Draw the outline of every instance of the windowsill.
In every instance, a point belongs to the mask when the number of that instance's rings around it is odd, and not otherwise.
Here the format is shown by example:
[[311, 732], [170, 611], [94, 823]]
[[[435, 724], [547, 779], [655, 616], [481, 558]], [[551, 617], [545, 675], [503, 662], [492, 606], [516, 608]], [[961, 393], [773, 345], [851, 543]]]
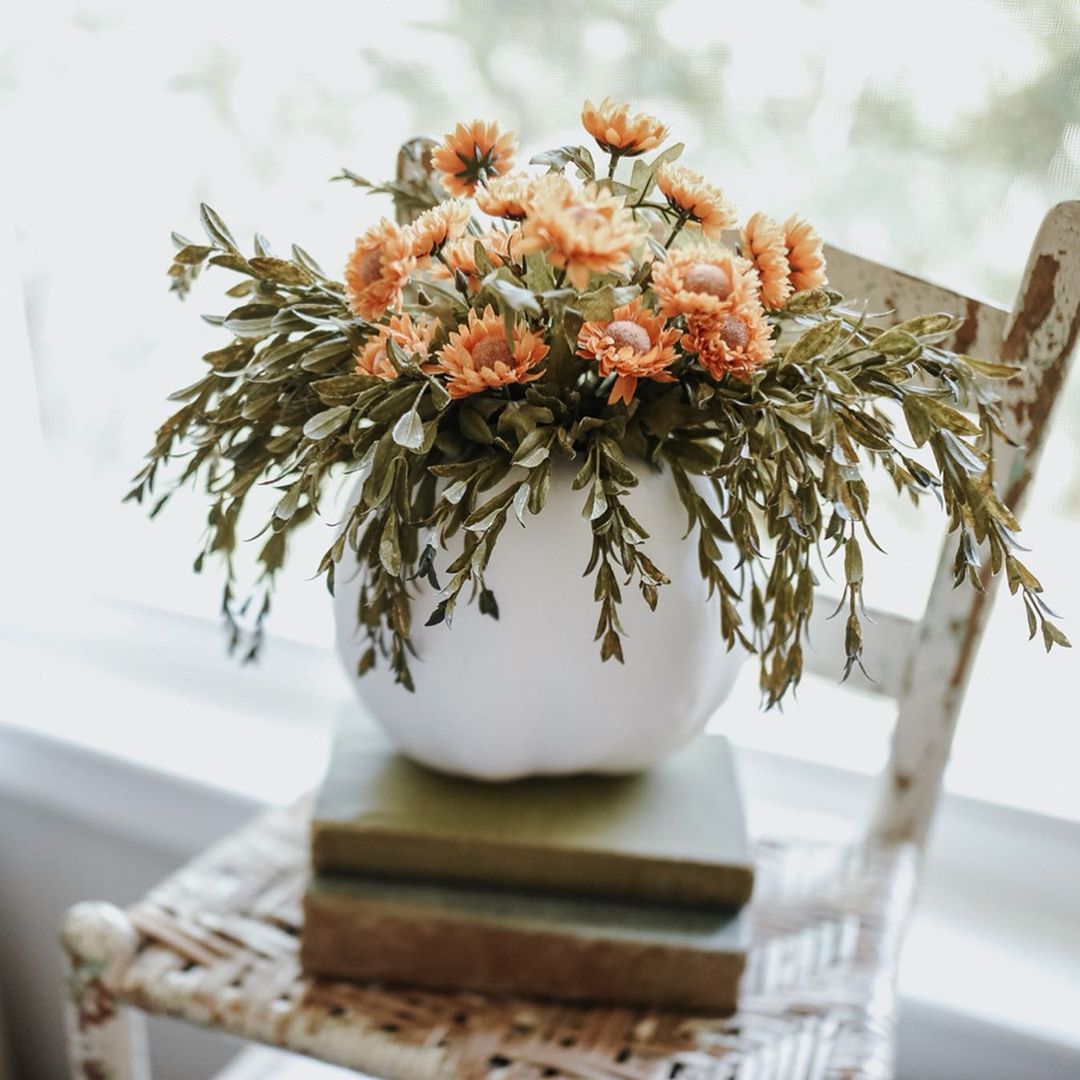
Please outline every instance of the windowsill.
[[[356, 707], [334, 656], [326, 649], [273, 640], [258, 670], [225, 661], [220, 636], [207, 622], [98, 601], [66, 610], [64, 628], [58, 631], [46, 617], [0, 620], [0, 666], [8, 673], [4, 695], [10, 704], [0, 720], [0, 796], [83, 820], [185, 858], [266, 803], [286, 804], [317, 783], [325, 763], [333, 719], [342, 708]], [[1079, 1047], [1075, 910], [1080, 906], [1080, 824], [952, 794], [945, 797], [928, 860], [922, 904], [906, 944], [900, 987], [909, 999]], [[883, 745], [880, 736], [865, 734], [875, 724], [862, 709], [863, 741], [845, 742], [845, 719], [825, 719], [813, 739], [815, 747], [855, 747], [843, 769], [769, 745], [748, 746], [735, 730], [753, 825], [762, 830], [853, 830], [867, 815]], [[805, 733], [794, 745], [800, 754], [809, 746]], [[732, 716], [744, 712], [737, 694]]]

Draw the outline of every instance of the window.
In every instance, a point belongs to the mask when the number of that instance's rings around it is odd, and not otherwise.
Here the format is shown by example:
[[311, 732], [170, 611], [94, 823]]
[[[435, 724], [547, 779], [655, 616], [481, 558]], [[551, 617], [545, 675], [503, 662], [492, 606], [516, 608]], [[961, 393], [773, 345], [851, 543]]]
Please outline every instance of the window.
[[[742, 210], [803, 211], [835, 243], [1010, 305], [1040, 217], [1055, 201], [1080, 194], [1080, 10], [1072, 0], [923, 0], [872, 12], [859, 0], [789, 0], [772, 6], [765, 30], [755, 10], [697, 0], [581, 3], [573, 19], [553, 21], [545, 5], [433, 0], [393, 6], [314, 0], [300, 11], [251, 2], [193, 3], [170, 25], [153, 6], [122, 0], [93, 5], [56, 0], [9, 11], [0, 48], [0, 105], [5, 121], [4, 181], [27, 310], [33, 381], [45, 450], [18, 457], [21, 477], [32, 475], [46, 516], [28, 525], [5, 499], [6, 530], [34, 530], [34, 548], [53, 552], [46, 574], [13, 576], [28, 590], [79, 589], [200, 616], [216, 611], [217, 582], [187, 573], [201, 527], [202, 504], [180, 498], [151, 529], [137, 510], [119, 503], [169, 392], [190, 381], [198, 357], [219, 339], [193, 316], [219, 304], [219, 287], [201, 282], [183, 312], [165, 289], [170, 229], [196, 234], [198, 201], [212, 203], [241, 237], [260, 229], [283, 249], [295, 239], [331, 267], [343, 258], [352, 235], [378, 212], [368, 197], [345, 185], [324, 183], [341, 165], [377, 178], [389, 175], [399, 140], [407, 133], [439, 133], [463, 115], [495, 114], [516, 126], [523, 145], [538, 149], [581, 138], [570, 118], [584, 96], [622, 95], [663, 116], [701, 152], [693, 164], [723, 183]], [[995, 614], [966, 709], [950, 781], [958, 789], [1080, 819], [1080, 801], [1065, 765], [1079, 750], [1077, 728], [1055, 703], [1071, 700], [1078, 662], [1025, 645], [1021, 611], [1003, 603]], [[1027, 523], [1036, 566], [1079, 637], [1080, 579], [1071, 563], [1080, 533], [1080, 380], [1066, 386]], [[285, 584], [275, 617], [276, 632], [326, 642], [330, 625], [323, 592], [294, 573]], [[798, 753], [830, 745], [793, 706], [785, 716], [739, 720], [740, 738]], [[831, 734], [880, 757], [886, 722], [856, 716]], [[908, 591], [895, 565], [869, 581], [869, 599], [883, 606]], [[934, 557], [934, 540], [913, 548], [911, 516], [898, 507], [892, 526], [903, 551]], [[315, 564], [324, 538], [314, 531], [300, 559]]]

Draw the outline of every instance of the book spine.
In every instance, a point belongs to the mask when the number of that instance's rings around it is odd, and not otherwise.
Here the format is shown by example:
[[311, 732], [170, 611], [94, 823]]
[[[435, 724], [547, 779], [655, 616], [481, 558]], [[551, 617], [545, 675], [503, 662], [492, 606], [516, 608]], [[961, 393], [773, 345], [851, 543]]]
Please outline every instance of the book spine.
[[440, 837], [339, 829], [320, 823], [312, 833], [312, 859], [316, 872], [337, 875], [357, 874], [558, 892], [680, 905], [740, 908], [749, 900], [754, 883], [751, 865], [718, 866], [638, 857], [625, 858], [600, 852], [537, 849], [532, 847], [488, 846], [475, 842], [461, 844]]
[[323, 977], [394, 983], [436, 989], [465, 989], [502, 994], [521, 994], [535, 997], [730, 1013], [735, 1007], [745, 956], [737, 953], [708, 953], [682, 947], [461, 920], [426, 911], [413, 913], [406, 907], [323, 894], [305, 898], [305, 918], [301, 946], [301, 964], [306, 973]]

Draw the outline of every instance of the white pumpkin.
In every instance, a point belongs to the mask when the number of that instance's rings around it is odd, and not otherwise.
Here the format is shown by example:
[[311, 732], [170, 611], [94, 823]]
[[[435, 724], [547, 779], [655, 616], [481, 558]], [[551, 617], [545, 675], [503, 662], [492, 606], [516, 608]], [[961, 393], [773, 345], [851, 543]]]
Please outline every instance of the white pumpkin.
[[[650, 534], [644, 550], [672, 582], [660, 588], [657, 609], [650, 612], [635, 584], [624, 589], [621, 610], [625, 664], [601, 661], [594, 635], [598, 613], [591, 577], [582, 577], [592, 548], [589, 523], [580, 516], [586, 493], [571, 491], [572, 466], [557, 462], [547, 505], [522, 528], [512, 514], [497, 542], [486, 577], [500, 607], [497, 621], [461, 599], [451, 627], [422, 625], [439, 598], [419, 581], [413, 616], [413, 640], [420, 657], [412, 662], [415, 693], [396, 685], [384, 660], [361, 678], [355, 672], [366, 642], [356, 623], [360, 581], [354, 554], [348, 550], [336, 574], [335, 616], [338, 652], [364, 706], [404, 754], [434, 769], [489, 780], [505, 780], [533, 774], [626, 773], [642, 770], [675, 750], [698, 732], [728, 695], [744, 657], [740, 651], [727, 652], [721, 633], [718, 602], [710, 599], [698, 568], [696, 537], [683, 538], [687, 519], [670, 474], [638, 466], [639, 485], [627, 495], [627, 507]], [[442, 582], [454, 553], [442, 553], [436, 567]]]

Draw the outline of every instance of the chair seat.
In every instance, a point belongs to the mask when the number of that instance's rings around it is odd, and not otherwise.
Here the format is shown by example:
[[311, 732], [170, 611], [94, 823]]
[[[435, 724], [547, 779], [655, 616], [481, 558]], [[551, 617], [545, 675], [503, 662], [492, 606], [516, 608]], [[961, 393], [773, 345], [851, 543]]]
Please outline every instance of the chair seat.
[[298, 968], [300, 901], [307, 874], [307, 805], [267, 814], [182, 868], [127, 912], [138, 933], [138, 949], [116, 979], [118, 998], [147, 1012], [169, 1015], [391, 1080], [570, 1077], [634, 1080], [750, 1078], [882, 1078], [892, 1075], [896, 957], [914, 891], [916, 854], [909, 844], [864, 850], [854, 845], [771, 839], [756, 844], [758, 875], [751, 916], [753, 940], [737, 1015], [725, 1019], [620, 1007], [585, 1007], [517, 999], [497, 999], [470, 992], [433, 993], [308, 978]]

